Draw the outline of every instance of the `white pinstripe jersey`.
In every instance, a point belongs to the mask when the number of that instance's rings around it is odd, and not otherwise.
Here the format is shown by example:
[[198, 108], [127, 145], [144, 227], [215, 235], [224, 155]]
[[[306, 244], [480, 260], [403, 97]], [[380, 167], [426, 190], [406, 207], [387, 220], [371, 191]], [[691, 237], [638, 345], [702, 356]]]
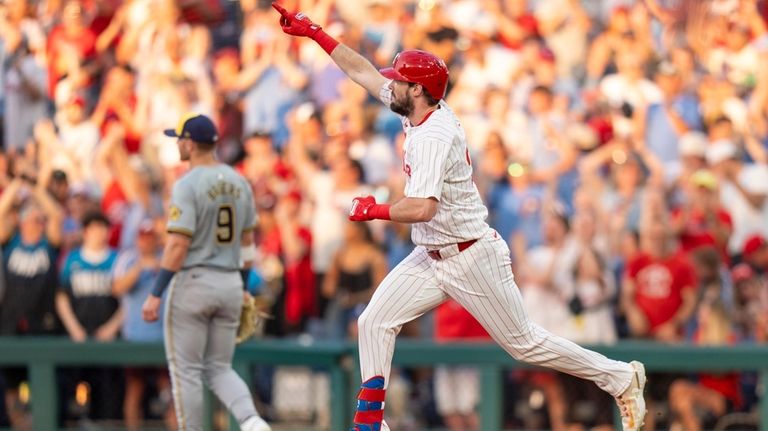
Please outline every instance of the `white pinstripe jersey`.
[[[437, 212], [433, 219], [427, 222], [413, 224], [411, 236], [414, 243], [431, 249], [482, 237], [489, 227], [485, 221], [488, 214], [472, 178], [473, 172], [464, 130], [457, 118], [444, 101], [440, 101], [438, 109], [419, 125], [413, 126], [404, 116], [402, 120], [405, 134], [403, 169], [407, 177], [404, 196], [418, 198], [437, 198], [439, 203]], [[380, 98], [388, 107], [392, 99], [388, 81], [382, 88]]]

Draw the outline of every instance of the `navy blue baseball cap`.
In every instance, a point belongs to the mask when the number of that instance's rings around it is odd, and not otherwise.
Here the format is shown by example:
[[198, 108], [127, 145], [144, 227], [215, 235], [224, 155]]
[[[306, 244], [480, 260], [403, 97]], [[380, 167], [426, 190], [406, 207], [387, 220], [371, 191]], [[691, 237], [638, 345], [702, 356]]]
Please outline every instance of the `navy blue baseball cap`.
[[218, 139], [218, 133], [216, 127], [211, 119], [204, 115], [200, 114], [188, 114], [182, 117], [175, 129], [166, 129], [164, 132], [165, 136], [190, 139], [196, 142], [214, 144]]

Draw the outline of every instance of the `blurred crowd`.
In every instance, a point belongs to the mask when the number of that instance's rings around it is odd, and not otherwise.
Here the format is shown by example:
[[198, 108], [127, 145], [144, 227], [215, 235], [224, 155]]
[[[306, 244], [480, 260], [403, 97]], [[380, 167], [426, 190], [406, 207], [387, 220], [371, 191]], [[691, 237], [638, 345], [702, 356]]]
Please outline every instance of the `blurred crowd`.
[[[303, 11], [333, 36], [384, 68], [400, 49], [421, 48], [442, 57], [451, 69], [447, 100], [467, 131], [476, 184], [490, 209], [489, 223], [510, 243], [516, 279], [532, 319], [553, 332], [586, 344], [612, 343], [621, 338], [710, 345], [766, 342], [768, 327], [768, 0], [367, 0], [283, 0], [286, 9]], [[0, 288], [0, 335], [66, 335], [73, 339], [161, 341], [162, 327], [142, 323], [139, 310], [157, 272], [170, 185], [185, 172], [174, 141], [160, 134], [190, 110], [212, 116], [220, 129], [217, 155], [251, 181], [259, 214], [258, 257], [247, 288], [273, 303], [266, 335], [354, 340], [357, 318], [386, 272], [412, 250], [408, 226], [379, 222], [352, 224], [346, 217], [353, 196], [372, 194], [380, 201], [394, 201], [403, 195], [402, 132], [398, 118], [345, 76], [313, 41], [283, 36], [268, 0], [4, 0], [0, 5], [0, 102], [2, 145], [0, 156], [0, 238], [4, 265]], [[753, 409], [755, 400], [754, 375], [652, 375], [650, 430], [656, 417], [684, 430], [704, 429], [726, 413]], [[542, 373], [516, 373], [508, 379], [531, 389], [531, 394], [506, 422], [530, 429], [578, 430], [588, 425], [612, 430], [604, 395], [579, 382]], [[438, 405], [432, 418], [405, 411], [400, 426], [443, 423], [451, 429], [477, 429], [477, 373], [470, 369], [437, 369], [432, 400], [429, 372], [406, 370], [394, 376], [389, 392]], [[121, 400], [93, 396], [90, 410], [78, 414], [94, 419], [123, 417], [132, 430], [141, 426], [144, 386], [151, 385], [165, 402], [152, 410], [172, 427], [167, 376], [156, 370], [82, 370], [60, 375], [64, 403], [84, 390], [98, 392], [105, 382], [125, 378], [125, 392], [109, 391]], [[447, 302], [436, 314], [404, 328], [404, 335], [442, 340], [488, 337], [461, 308]], [[4, 372], [9, 421], [23, 430], [24, 369]], [[525, 413], [535, 404], [547, 405], [542, 416]], [[263, 398], [280, 400], [279, 384]], [[62, 419], [71, 418], [73, 408], [62, 407]]]

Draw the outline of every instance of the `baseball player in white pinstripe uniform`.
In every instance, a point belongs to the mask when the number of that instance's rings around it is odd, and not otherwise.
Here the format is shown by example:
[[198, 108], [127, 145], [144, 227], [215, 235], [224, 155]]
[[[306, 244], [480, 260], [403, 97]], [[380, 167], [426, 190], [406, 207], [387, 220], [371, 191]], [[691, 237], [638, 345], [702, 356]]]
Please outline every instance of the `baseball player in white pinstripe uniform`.
[[383, 419], [383, 405], [396, 337], [402, 325], [418, 317], [451, 297], [464, 306], [488, 331], [496, 342], [517, 360], [557, 370], [592, 381], [617, 399], [625, 431], [638, 430], [642, 425], [646, 411], [643, 393], [646, 378], [643, 365], [638, 362], [626, 363], [612, 360], [551, 334], [528, 319], [514, 278], [507, 243], [485, 223], [487, 211], [472, 180], [472, 170], [464, 132], [457, 118], [443, 101], [448, 79], [448, 69], [442, 60], [427, 52], [408, 49], [397, 55], [392, 67], [378, 71], [364, 58], [328, 35], [301, 13], [292, 13], [273, 3], [281, 15], [280, 24], [285, 33], [313, 38], [350, 78], [376, 96], [402, 118], [406, 136], [403, 168], [407, 177], [404, 198], [390, 205], [376, 203], [372, 196], [355, 198], [349, 216], [354, 221], [381, 219], [412, 224], [412, 238], [417, 247], [383, 280], [358, 322], [362, 386], [359, 393], [353, 431], [380, 431], [389, 429]]

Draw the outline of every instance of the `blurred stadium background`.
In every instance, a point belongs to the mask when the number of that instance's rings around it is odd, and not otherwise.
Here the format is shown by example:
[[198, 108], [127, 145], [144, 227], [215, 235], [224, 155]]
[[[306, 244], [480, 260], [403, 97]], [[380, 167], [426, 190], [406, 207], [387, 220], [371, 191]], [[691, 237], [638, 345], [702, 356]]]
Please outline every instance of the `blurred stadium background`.
[[[411, 250], [408, 228], [388, 223], [350, 224], [345, 219], [352, 198], [363, 193], [394, 201], [403, 193], [402, 134], [398, 118], [345, 78], [313, 42], [283, 36], [268, 0], [5, 0], [0, 3], [0, 136], [0, 238], [3, 260], [0, 295], [0, 429], [163, 429], [174, 426], [159, 329], [140, 325], [140, 305], [157, 269], [170, 184], [184, 172], [174, 141], [160, 134], [190, 110], [214, 117], [221, 134], [217, 154], [251, 181], [259, 210], [258, 262], [252, 271], [248, 289], [270, 301], [273, 316], [262, 339], [247, 341], [238, 352], [236, 367], [249, 381], [261, 412], [280, 430], [346, 430], [358, 381], [355, 354], [356, 320], [382, 276]], [[384, 68], [400, 49], [421, 48], [443, 57], [452, 71], [447, 100], [467, 129], [477, 185], [490, 209], [489, 223], [510, 242], [517, 281], [533, 319], [551, 331], [624, 359], [642, 359], [651, 369], [649, 398], [653, 400], [647, 430], [768, 429], [768, 406], [760, 403], [768, 377], [768, 68], [767, 0], [284, 0], [288, 10], [302, 9], [332, 35]], [[615, 429], [612, 403], [590, 385], [550, 373], [516, 368], [462, 309], [450, 302], [404, 328], [388, 395], [387, 420], [396, 430]], [[211, 429], [229, 429], [228, 418], [212, 400], [208, 414]], [[82, 251], [96, 265], [88, 275], [71, 263]], [[72, 279], [94, 275], [92, 289], [72, 289]]]

